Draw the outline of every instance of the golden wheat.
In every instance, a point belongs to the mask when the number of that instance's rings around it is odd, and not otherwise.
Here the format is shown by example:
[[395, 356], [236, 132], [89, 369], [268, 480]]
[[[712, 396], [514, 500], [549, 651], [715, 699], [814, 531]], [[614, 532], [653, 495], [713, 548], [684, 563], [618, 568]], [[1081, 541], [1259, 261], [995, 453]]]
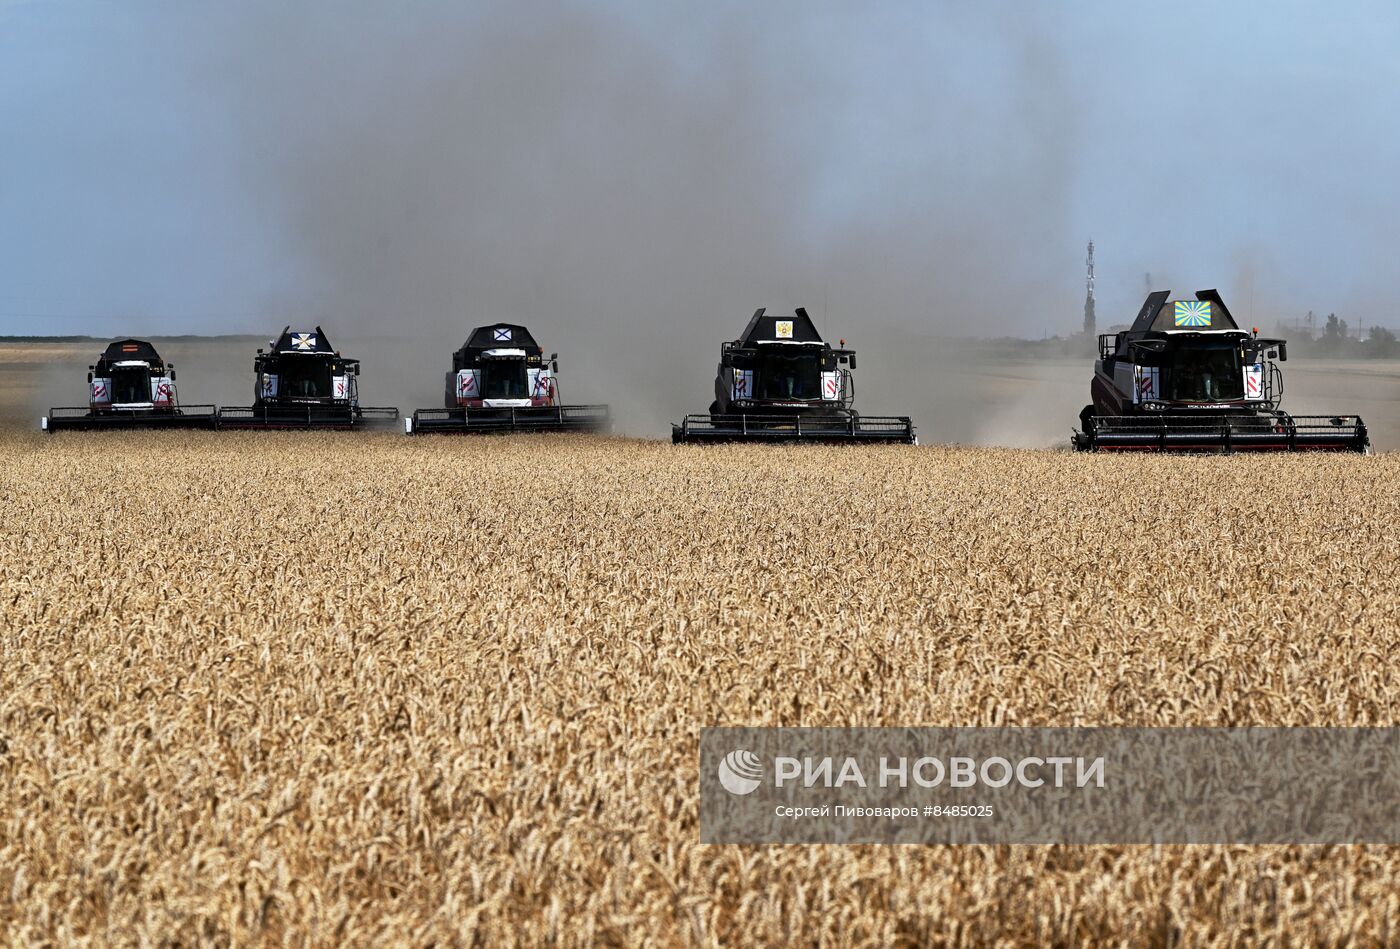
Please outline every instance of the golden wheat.
[[778, 943], [1393, 942], [1400, 937], [1400, 851], [1381, 847], [710, 847], [698, 845], [698, 730], [703, 725], [1367, 725], [1396, 723], [1400, 457], [1119, 458], [1008, 450], [725, 447], [698, 450], [616, 439], [406, 439], [385, 434], [3, 435], [0, 481], [0, 927], [11, 941], [178, 942]]

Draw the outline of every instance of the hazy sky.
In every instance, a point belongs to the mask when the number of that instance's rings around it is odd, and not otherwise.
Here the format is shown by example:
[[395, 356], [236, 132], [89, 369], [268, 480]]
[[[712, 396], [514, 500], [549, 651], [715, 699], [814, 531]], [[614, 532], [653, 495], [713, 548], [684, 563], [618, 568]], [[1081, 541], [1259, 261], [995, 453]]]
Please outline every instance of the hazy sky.
[[577, 320], [611, 333], [639, 321], [711, 320], [732, 337], [753, 307], [807, 304], [834, 322], [900, 330], [1038, 335], [1078, 328], [1086, 237], [1098, 244], [1100, 323], [1128, 319], [1142, 300], [1145, 271], [1178, 291], [1219, 285], [1236, 311], [1256, 320], [1317, 309], [1392, 325], [1400, 235], [1400, 8], [1393, 4], [1046, 3], [913, 4], [719, 3], [199, 2], [0, 0], [0, 334], [268, 332], [291, 320], [428, 336], [503, 317], [541, 323]]

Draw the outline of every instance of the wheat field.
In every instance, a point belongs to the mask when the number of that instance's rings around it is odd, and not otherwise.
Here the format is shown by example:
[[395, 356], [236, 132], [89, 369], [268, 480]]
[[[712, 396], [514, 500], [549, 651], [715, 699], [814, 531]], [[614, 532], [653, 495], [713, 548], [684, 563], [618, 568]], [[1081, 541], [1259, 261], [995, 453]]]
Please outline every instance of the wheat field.
[[409, 439], [389, 434], [3, 434], [0, 479], [0, 930], [9, 942], [376, 944], [1088, 944], [1393, 943], [1400, 939], [1400, 851], [1386, 847], [741, 847], [698, 844], [697, 738], [702, 725], [1372, 725], [1398, 722], [1400, 456], [1156, 458], [968, 448], [715, 447], [587, 437]]

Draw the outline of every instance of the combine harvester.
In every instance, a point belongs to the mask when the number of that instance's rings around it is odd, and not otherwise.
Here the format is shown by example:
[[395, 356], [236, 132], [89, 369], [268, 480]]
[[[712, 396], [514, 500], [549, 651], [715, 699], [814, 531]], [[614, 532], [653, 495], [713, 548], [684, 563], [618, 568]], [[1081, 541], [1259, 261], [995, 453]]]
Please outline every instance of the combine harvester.
[[918, 444], [910, 417], [862, 417], [852, 409], [854, 390], [851, 372], [856, 368], [855, 351], [844, 348], [834, 349], [823, 341], [804, 308], [798, 307], [794, 316], [769, 316], [759, 307], [738, 340], [723, 343], [715, 386], [716, 397], [708, 414], [690, 415], [672, 427], [672, 443], [721, 442], [773, 442], [806, 441], [836, 443], [875, 442]]
[[51, 407], [49, 414], [41, 419], [41, 428], [51, 433], [62, 430], [197, 428], [215, 428], [217, 419], [214, 405], [180, 405], [178, 401], [175, 367], [165, 362], [149, 341], [126, 339], [110, 343], [88, 373], [89, 407]]
[[1076, 451], [1128, 450], [1182, 452], [1327, 451], [1370, 452], [1368, 432], [1359, 416], [1295, 416], [1278, 409], [1283, 394], [1282, 374], [1275, 361], [1286, 361], [1286, 341], [1262, 338], [1240, 329], [1216, 290], [1197, 291], [1195, 300], [1169, 300], [1169, 290], [1151, 293], [1129, 330], [1099, 336], [1099, 355], [1091, 388], [1092, 404], [1084, 407], [1072, 441]]
[[322, 329], [318, 325], [313, 332], [293, 332], [288, 326], [277, 341], [269, 343], [270, 351], [258, 350], [255, 359], [255, 403], [249, 407], [224, 407], [218, 411], [218, 427], [229, 429], [356, 428], [393, 424], [399, 417], [398, 408], [367, 408], [359, 405], [358, 390], [359, 361], [342, 357], [330, 344]]
[[611, 425], [608, 405], [562, 405], [559, 400], [557, 352], [546, 361], [541, 348], [524, 326], [502, 323], [475, 328], [462, 348], [454, 354], [452, 371], [447, 373], [443, 409], [420, 409], [403, 422], [407, 434], [453, 433], [466, 434], [606, 431]]

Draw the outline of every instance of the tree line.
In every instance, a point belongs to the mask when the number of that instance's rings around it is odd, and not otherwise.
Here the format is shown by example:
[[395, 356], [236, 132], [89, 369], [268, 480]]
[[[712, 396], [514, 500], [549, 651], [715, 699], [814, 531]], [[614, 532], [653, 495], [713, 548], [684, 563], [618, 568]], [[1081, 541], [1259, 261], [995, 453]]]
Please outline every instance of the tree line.
[[1363, 338], [1352, 335], [1347, 321], [1330, 312], [1318, 332], [1314, 332], [1310, 326], [1297, 324], [1279, 325], [1277, 334], [1287, 339], [1291, 348], [1301, 355], [1320, 357], [1387, 358], [1400, 357], [1400, 342], [1394, 332], [1382, 326], [1372, 326]]

